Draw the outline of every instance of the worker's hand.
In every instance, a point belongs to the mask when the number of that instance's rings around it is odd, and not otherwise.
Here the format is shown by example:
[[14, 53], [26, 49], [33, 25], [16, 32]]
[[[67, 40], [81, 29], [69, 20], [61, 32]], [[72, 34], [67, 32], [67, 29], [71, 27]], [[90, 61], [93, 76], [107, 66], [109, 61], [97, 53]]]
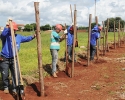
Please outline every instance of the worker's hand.
[[6, 25], [6, 27], [9, 27], [9, 22], [7, 20]]
[[12, 18], [8, 18], [8, 21], [12, 21]]
[[12, 21], [12, 18], [8, 18], [7, 22], [6, 23], [6, 28], [9, 28], [10, 24], [9, 25], [9, 21]]
[[36, 37], [36, 33], [34, 34], [33, 35], [33, 39]]
[[68, 32], [67, 31], [67, 28], [64, 32], [65, 36]]

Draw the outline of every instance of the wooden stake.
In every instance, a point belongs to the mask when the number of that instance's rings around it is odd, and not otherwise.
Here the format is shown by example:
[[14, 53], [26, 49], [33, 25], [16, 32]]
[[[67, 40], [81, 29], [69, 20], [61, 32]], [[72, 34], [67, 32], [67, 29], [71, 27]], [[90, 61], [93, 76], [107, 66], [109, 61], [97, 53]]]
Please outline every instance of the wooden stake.
[[72, 7], [70, 3], [70, 6], [71, 18], [73, 24], [73, 20], [72, 11]]
[[38, 61], [39, 75], [40, 89], [40, 96], [44, 96], [44, 85], [43, 74], [42, 70], [43, 72], [42, 63], [42, 57], [41, 50], [42, 52], [41, 47], [41, 41], [40, 28], [40, 23], [39, 10], [39, 2], [34, 2], [35, 11], [36, 21], [36, 28], [37, 42], [37, 47]]
[[[66, 74], [70, 74], [68, 73], [69, 67], [68, 66], [68, 62], [69, 58], [68, 60], [69, 57], [67, 47], [67, 35], [65, 35], [65, 50], [66, 54], [65, 57], [66, 55], [65, 61], [66, 59], [66, 71], [65, 69], [66, 73]], [[65, 25], [65, 29], [67, 29], [66, 26], [66, 22]]]
[[[96, 51], [97, 61], [99, 57], [99, 50], [98, 52], [99, 46], [99, 41], [98, 43], [99, 39], [97, 39], [96, 42]], [[99, 17], [95, 16], [96, 25], [98, 26], [98, 18]]]
[[86, 57], [88, 57], [87, 62], [87, 66], [89, 66], [90, 58], [90, 41], [91, 29], [92, 16], [92, 14], [89, 14], [89, 25], [88, 38], [88, 51], [87, 49], [88, 53], [87, 51], [88, 56]]
[[105, 37], [105, 31], [106, 33], [104, 22], [102, 20], [103, 30], [103, 57], [105, 54], [105, 39], [104, 41]]
[[74, 75], [74, 63], [75, 53], [74, 55], [75, 51], [75, 43], [76, 31], [76, 10], [74, 10], [74, 33], [73, 46], [72, 58], [72, 62], [71, 75], [72, 79]]
[[106, 37], [106, 41], [107, 47], [107, 51], [109, 51], [108, 39], [108, 35], [109, 25], [109, 19], [107, 19], [107, 26]]
[[116, 38], [115, 27], [115, 20], [114, 22], [114, 49], [116, 49]]
[[118, 47], [120, 47], [120, 19], [118, 25], [119, 26], [118, 31]]

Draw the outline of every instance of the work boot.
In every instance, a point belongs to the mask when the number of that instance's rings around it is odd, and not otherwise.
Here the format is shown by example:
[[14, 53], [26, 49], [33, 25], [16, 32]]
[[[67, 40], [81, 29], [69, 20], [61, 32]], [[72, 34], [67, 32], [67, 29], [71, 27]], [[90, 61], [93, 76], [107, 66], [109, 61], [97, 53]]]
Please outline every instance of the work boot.
[[54, 72], [53, 75], [54, 78], [57, 78], [58, 76], [57, 77], [56, 72]]
[[8, 89], [4, 89], [4, 93], [7, 94], [9, 93], [9, 90]]

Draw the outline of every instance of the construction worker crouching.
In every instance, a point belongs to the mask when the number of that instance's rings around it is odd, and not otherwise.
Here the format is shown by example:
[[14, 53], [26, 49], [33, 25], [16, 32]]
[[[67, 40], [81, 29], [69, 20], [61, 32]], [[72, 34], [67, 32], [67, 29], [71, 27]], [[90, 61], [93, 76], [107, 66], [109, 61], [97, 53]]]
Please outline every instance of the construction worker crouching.
[[[17, 71], [17, 75], [18, 79], [16, 79], [14, 64], [14, 56], [13, 52], [16, 52], [11, 48], [13, 48], [12, 45], [12, 39], [10, 26], [8, 21], [6, 24], [6, 26], [1, 34], [2, 46], [1, 56], [2, 60], [0, 60], [0, 69], [2, 77], [3, 85], [4, 89], [4, 93], [9, 93], [9, 68], [11, 73], [12, 79], [12, 90], [13, 94], [15, 94], [16, 96], [17, 92], [16, 80], [18, 80], [18, 84], [20, 85], [20, 77], [19, 70], [17, 62], [17, 59], [16, 61], [17, 69], [16, 67]], [[26, 42], [28, 42], [32, 40], [36, 37], [36, 34], [35, 34], [31, 36], [23, 36], [19, 34], [16, 34], [16, 32], [18, 29], [18, 27], [16, 23], [12, 21], [12, 19], [9, 19], [9, 21], [11, 20], [12, 22], [12, 24], [14, 31], [15, 34], [14, 34], [16, 42], [16, 45], [19, 52], [20, 46], [20, 44]], [[16, 59], [16, 55], [15, 53], [15, 57]]]

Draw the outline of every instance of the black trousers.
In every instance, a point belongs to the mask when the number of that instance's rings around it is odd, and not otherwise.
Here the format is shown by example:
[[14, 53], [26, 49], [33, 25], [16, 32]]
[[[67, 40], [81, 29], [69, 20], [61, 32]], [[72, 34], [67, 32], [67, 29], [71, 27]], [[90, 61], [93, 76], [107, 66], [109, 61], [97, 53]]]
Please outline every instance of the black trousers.
[[96, 52], [96, 45], [91, 45], [90, 43], [90, 60], [93, 60]]
[[[10, 70], [12, 78], [12, 82], [13, 90], [17, 89], [16, 88], [16, 77], [14, 65], [14, 59], [5, 59], [2, 61], [0, 61], [0, 69], [2, 77], [3, 85], [4, 89], [8, 89], [9, 85], [9, 70]], [[18, 80], [18, 84], [20, 84], [20, 78], [19, 71], [17, 63], [16, 62], [17, 76]]]

